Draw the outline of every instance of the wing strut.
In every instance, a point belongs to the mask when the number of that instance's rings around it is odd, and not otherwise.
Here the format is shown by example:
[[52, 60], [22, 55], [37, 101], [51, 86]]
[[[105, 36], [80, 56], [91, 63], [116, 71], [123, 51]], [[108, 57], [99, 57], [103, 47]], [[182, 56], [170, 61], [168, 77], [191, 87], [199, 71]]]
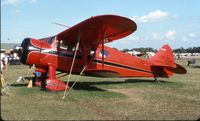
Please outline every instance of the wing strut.
[[73, 68], [75, 60], [77, 53], [80, 43], [81, 35], [80, 31], [78, 31], [78, 38], [76, 46], [74, 55], [71, 66], [68, 78], [65, 90], [63, 98], [64, 100], [66, 93], [67, 89], [71, 75]]
[[85, 65], [80, 73], [70, 88], [68, 92], [65, 92], [64, 96], [63, 97], [64, 100], [65, 98], [69, 93], [73, 87], [79, 79], [80, 77], [83, 73], [87, 67], [87, 65]]
[[102, 36], [102, 70], [104, 67], [104, 33]]
[[104, 67], [104, 47], [105, 41], [104, 43], [105, 37], [104, 35], [107, 28], [107, 25], [105, 25], [102, 31], [102, 41], [101, 39], [102, 43], [101, 42], [102, 46], [102, 70]]

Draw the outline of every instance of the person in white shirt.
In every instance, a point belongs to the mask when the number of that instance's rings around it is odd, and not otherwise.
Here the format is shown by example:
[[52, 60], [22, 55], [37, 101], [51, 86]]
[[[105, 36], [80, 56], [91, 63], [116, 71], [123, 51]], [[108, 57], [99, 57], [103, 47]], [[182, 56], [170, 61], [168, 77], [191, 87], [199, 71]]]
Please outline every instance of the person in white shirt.
[[[7, 70], [9, 63], [9, 56], [5, 55], [1, 60], [2, 61], [4, 66], [3, 65], [5, 71], [6, 70]], [[1, 68], [2, 70], [2, 65]]]
[[1, 96], [3, 94], [8, 95], [8, 87], [6, 83], [5, 82], [4, 78], [5, 70], [7, 70], [8, 66], [8, 61], [9, 57], [8, 56], [4, 56], [1, 60], [1, 86], [0, 84], [1, 88]]

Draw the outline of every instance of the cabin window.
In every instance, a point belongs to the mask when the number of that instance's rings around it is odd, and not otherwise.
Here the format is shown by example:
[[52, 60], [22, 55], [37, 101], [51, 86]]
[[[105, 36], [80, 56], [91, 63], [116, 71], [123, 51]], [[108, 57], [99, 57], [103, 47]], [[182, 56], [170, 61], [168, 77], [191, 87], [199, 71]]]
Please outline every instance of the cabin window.
[[66, 50], [68, 49], [68, 45], [65, 41], [61, 40], [59, 44], [61, 49]]
[[[58, 47], [63, 50], [65, 50], [71, 52], [75, 51], [75, 45], [70, 43], [68, 43], [64, 40], [60, 40], [58, 44]], [[78, 50], [79, 52], [79, 49]]]
[[108, 51], [104, 50], [104, 52], [102, 52], [102, 49], [99, 53], [99, 55], [101, 58], [103, 54], [105, 56], [103, 57], [108, 57], [109, 53]]
[[66, 50], [71, 51], [75, 51], [75, 45], [69, 44], [68, 47], [68, 49]]

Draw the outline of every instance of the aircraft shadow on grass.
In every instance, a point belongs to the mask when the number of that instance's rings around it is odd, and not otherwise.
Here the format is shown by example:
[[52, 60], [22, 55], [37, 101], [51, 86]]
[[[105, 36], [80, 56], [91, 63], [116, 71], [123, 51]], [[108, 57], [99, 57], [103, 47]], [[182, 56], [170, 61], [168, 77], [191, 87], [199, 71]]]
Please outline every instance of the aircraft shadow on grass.
[[192, 67], [194, 68], [200, 68], [200, 66], [199, 65], [195, 65], [195, 66]]
[[[124, 84], [139, 83], [157, 83], [153, 80], [137, 79], [127, 79], [124, 81], [102, 81], [96, 82], [92, 81], [82, 82], [76, 82], [76, 83], [73, 88], [75, 90], [79, 90], [94, 91], [107, 91], [107, 90], [97, 87], [99, 85], [109, 85]], [[170, 82], [159, 80], [159, 83], [173, 83], [171, 82]], [[75, 81], [72, 81], [68, 84], [71, 86], [74, 82]]]
[[[97, 86], [100, 85], [110, 85], [125, 84], [140, 83], [156, 83], [154, 84], [158, 83], [153, 80], [141, 79], [125, 79], [127, 80], [119, 81], [94, 81], [96, 82], [92, 81], [76, 82], [76, 83], [73, 87], [74, 90], [78, 90], [93, 91], [108, 91]], [[9, 86], [16, 87], [26, 87], [27, 85], [27, 83], [20, 83], [18, 84], [14, 83], [16, 84], [12, 84]], [[158, 84], [159, 83], [171, 83], [173, 82], [162, 81], [164, 80], [159, 80]], [[70, 81], [69, 84], [70, 88], [73, 85], [74, 81]]]
[[16, 84], [15, 82], [14, 84], [10, 84], [10, 86], [15, 87], [24, 87], [28, 85], [25, 83], [21, 84], [23, 83]]

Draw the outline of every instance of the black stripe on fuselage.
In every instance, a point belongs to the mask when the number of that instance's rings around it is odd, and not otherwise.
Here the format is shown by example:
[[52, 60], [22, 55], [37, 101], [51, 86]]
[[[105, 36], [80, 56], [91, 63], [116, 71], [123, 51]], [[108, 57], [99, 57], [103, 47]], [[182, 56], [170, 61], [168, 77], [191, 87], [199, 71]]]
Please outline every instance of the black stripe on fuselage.
[[[137, 71], [149, 73], [154, 74], [150, 71], [148, 71], [141, 69], [135, 68], [123, 65], [111, 62], [105, 61], [104, 60], [104, 64], [108, 65], [122, 68], [127, 69], [136, 70]], [[103, 61], [95, 59], [93, 62], [99, 63], [103, 63], [101, 62]]]
[[[54, 51], [50, 51], [48, 52], [44, 52], [47, 54], [51, 54], [59, 56], [73, 58], [74, 56], [74, 54], [69, 54], [64, 52]], [[76, 55], [76, 59], [82, 59], [82, 56], [80, 55]]]

